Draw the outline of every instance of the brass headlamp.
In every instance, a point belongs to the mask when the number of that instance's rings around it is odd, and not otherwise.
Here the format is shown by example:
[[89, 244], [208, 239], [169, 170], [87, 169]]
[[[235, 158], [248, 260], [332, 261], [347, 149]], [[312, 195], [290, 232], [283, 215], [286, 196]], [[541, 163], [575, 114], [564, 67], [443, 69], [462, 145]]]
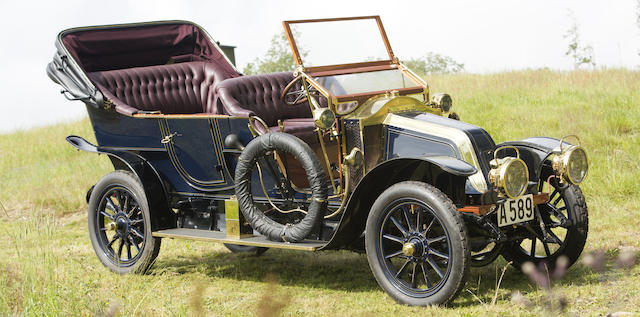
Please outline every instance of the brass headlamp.
[[440, 108], [444, 113], [449, 112], [452, 106], [452, 99], [450, 95], [445, 93], [437, 93], [433, 95], [432, 99], [432, 103], [435, 107]]
[[[560, 141], [560, 145], [559, 149], [554, 150], [555, 155], [552, 160], [552, 166], [554, 170], [559, 177], [561, 182], [568, 182], [572, 184], [579, 184], [586, 178], [588, 171], [588, 158], [586, 152], [582, 146], [579, 138], [574, 135], [569, 135], [564, 137]], [[563, 147], [564, 139], [572, 137], [578, 141], [578, 145], [571, 145], [567, 148]]]
[[321, 129], [325, 130], [331, 128], [335, 124], [336, 120], [335, 114], [328, 108], [322, 108], [318, 101], [313, 95], [309, 93], [305, 83], [303, 83], [308, 99], [309, 104], [313, 110], [313, 117], [315, 125]]
[[[494, 158], [490, 163], [491, 169], [489, 172], [489, 181], [500, 190], [500, 192], [510, 198], [514, 199], [520, 197], [526, 192], [529, 176], [527, 165], [520, 158], [518, 149], [513, 146], [504, 146], [494, 150]], [[513, 148], [516, 152], [516, 157], [509, 156], [502, 158], [497, 158], [497, 153], [501, 150], [507, 148]]]
[[[329, 129], [333, 126], [336, 121], [335, 114], [330, 109], [326, 108], [317, 108], [313, 110], [313, 118], [316, 126], [324, 130]], [[309, 100], [313, 100], [312, 96]]]

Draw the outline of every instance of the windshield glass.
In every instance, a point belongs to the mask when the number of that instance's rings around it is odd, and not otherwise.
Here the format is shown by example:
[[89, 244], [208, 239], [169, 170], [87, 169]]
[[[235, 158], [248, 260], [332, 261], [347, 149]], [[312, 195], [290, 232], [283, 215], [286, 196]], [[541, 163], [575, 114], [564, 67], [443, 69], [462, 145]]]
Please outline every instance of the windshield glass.
[[305, 67], [311, 67], [346, 64], [373, 61], [383, 61], [391, 59], [387, 50], [375, 17], [361, 19], [313, 22], [302, 22], [290, 21], [291, 35], [297, 47], [302, 63]]
[[406, 76], [398, 69], [360, 73], [336, 75], [330, 76], [315, 77], [314, 80], [328, 90], [331, 95], [338, 96], [371, 92], [382, 91], [387, 91], [402, 88], [417, 87], [418, 85], [412, 80]]

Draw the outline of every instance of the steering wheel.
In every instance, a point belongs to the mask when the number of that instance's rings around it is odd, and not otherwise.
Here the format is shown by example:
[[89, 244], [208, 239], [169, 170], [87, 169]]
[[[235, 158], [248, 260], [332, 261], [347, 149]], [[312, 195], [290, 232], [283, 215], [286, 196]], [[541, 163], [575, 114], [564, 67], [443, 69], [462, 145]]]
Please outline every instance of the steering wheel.
[[[302, 76], [298, 76], [291, 81], [284, 89], [281, 95], [281, 99], [285, 104], [290, 105], [297, 105], [302, 104], [307, 102], [308, 100], [305, 89], [302, 85]], [[317, 89], [311, 85], [308, 85], [308, 93], [317, 97], [320, 95]], [[294, 86], [298, 85], [298, 87]]]

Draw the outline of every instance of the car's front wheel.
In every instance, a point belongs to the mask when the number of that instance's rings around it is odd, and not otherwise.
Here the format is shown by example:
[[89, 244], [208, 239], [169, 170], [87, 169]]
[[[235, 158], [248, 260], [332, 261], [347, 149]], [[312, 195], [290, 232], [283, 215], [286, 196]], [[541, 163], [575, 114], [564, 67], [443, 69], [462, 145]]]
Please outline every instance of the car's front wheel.
[[374, 276], [381, 287], [395, 300], [403, 304], [420, 306], [446, 304], [455, 298], [464, 286], [469, 266], [470, 255], [466, 228], [461, 216], [450, 199], [438, 189], [428, 184], [412, 181], [406, 181], [394, 185], [383, 192], [373, 204], [366, 223], [365, 246], [369, 263]]
[[549, 202], [537, 206], [539, 218], [537, 218], [538, 225], [532, 226], [532, 230], [526, 236], [506, 244], [501, 252], [506, 261], [511, 261], [516, 268], [520, 269], [525, 262], [531, 262], [535, 264], [545, 263], [552, 270], [560, 256], [565, 256], [567, 260], [566, 266], [570, 266], [577, 261], [584, 248], [588, 233], [588, 211], [584, 196], [580, 188], [576, 185], [565, 184], [561, 185], [556, 182], [554, 178], [544, 178], [546, 182], [541, 182], [538, 189], [542, 192], [550, 192], [550, 198]]

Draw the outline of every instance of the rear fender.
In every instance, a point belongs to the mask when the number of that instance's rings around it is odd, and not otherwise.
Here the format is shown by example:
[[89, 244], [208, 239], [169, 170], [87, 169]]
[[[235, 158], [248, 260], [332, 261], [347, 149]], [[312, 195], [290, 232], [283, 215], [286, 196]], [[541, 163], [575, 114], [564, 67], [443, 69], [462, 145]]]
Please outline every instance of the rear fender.
[[[103, 154], [108, 155], [116, 170], [127, 170], [133, 173], [138, 179], [144, 188], [148, 203], [151, 215], [151, 223], [153, 231], [163, 229], [176, 228], [176, 215], [169, 209], [167, 191], [158, 173], [148, 161], [141, 156], [130, 151], [120, 150], [104, 149], [94, 145], [83, 138], [78, 136], [69, 136], [65, 139], [76, 149], [92, 153]], [[92, 186], [87, 194], [87, 200], [93, 190]]]
[[367, 218], [371, 207], [380, 194], [395, 183], [412, 180], [425, 182], [438, 188], [446, 194], [458, 205], [463, 205], [465, 196], [465, 185], [467, 177], [476, 173], [476, 168], [463, 161], [450, 157], [440, 156], [412, 158], [398, 158], [386, 161], [378, 165], [368, 172], [358, 184], [351, 195], [339, 224], [331, 240], [323, 249], [334, 249], [348, 246], [360, 236], [364, 230]]

